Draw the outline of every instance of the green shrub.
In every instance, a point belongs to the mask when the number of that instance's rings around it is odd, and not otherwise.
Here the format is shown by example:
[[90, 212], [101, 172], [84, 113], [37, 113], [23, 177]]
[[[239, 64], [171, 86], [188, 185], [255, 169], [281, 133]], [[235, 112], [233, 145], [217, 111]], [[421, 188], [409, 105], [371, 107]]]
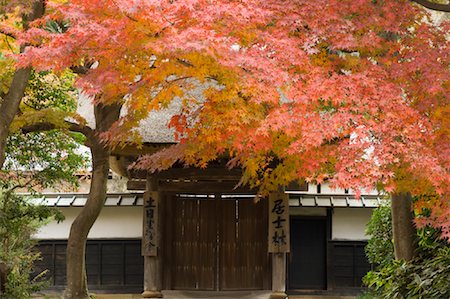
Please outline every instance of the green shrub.
[[366, 227], [366, 234], [371, 236], [365, 249], [365, 252], [369, 262], [374, 265], [381, 266], [391, 263], [394, 258], [394, 249], [392, 231], [392, 219], [390, 206], [388, 204], [381, 206], [374, 210], [371, 218]]
[[369, 293], [373, 294], [375, 298], [382, 298], [435, 299], [445, 299], [450, 297], [450, 248], [439, 248], [436, 252], [433, 258], [428, 259], [416, 258], [409, 262], [395, 260], [388, 264], [374, 271], [371, 271], [365, 276], [364, 281], [369, 288]]
[[409, 262], [394, 259], [394, 252], [392, 242], [391, 220], [389, 207], [380, 207], [374, 213], [371, 220], [368, 225], [367, 231], [371, 238], [367, 246], [366, 251], [369, 261], [375, 265], [375, 270], [368, 272], [362, 281], [368, 286], [369, 290], [362, 298], [411, 299], [445, 299], [450, 298], [450, 248], [449, 243], [445, 240], [440, 238], [440, 232], [433, 228], [428, 227], [417, 230], [418, 241], [417, 256]]
[[62, 214], [53, 208], [31, 204], [26, 198], [16, 195], [11, 192], [2, 192], [0, 189], [0, 261], [6, 264], [7, 269], [6, 289], [4, 294], [2, 294], [2, 299], [26, 299], [31, 298], [31, 294], [43, 288], [46, 284], [42, 273], [32, 278], [34, 262], [40, 258], [40, 254], [34, 250], [36, 242], [32, 237], [42, 225], [52, 217], [54, 217], [58, 220], [62, 220]]

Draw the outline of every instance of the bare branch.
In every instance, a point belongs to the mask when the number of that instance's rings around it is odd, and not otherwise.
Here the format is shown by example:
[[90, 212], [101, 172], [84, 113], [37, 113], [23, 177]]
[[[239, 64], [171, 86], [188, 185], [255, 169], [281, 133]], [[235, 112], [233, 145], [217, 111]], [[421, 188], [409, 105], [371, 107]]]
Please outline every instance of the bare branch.
[[0, 34], [1, 34], [14, 39], [17, 39], [17, 37], [11, 32], [3, 30], [5, 29], [0, 28]]
[[442, 4], [433, 2], [426, 0], [411, 0], [414, 2], [427, 8], [435, 11], [446, 12], [450, 12], [450, 4]]
[[24, 188], [28, 186], [33, 180], [34, 178], [32, 177], [29, 179], [24, 183], [19, 183], [8, 189], [7, 192], [11, 192], [11, 193], [15, 190], [19, 188]]
[[88, 72], [91, 68], [94, 63], [93, 61], [85, 61], [83, 65], [73, 66], [70, 67], [70, 68], [74, 73], [83, 75], [88, 73]]
[[189, 60], [177, 58], [177, 62], [178, 62], [184, 66], [190, 67], [194, 67], [194, 66], [191, 62], [187, 61]]
[[[57, 128], [54, 124], [50, 123], [43, 122], [31, 125], [22, 127], [20, 131], [25, 134], [27, 134], [33, 132], [39, 132], [52, 130]], [[82, 133], [89, 141], [93, 136], [94, 138], [94, 131], [90, 128], [86, 126], [71, 122], [67, 121], [65, 121], [68, 126], [68, 130], [75, 132]]]
[[78, 74], [86, 74], [88, 71], [90, 69], [84, 66], [73, 66], [69, 68], [71, 69], [73, 73]]

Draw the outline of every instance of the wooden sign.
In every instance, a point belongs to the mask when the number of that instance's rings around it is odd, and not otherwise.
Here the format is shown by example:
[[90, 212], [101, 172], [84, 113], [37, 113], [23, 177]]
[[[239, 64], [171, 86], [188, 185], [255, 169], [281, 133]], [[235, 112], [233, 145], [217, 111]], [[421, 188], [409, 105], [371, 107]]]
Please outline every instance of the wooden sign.
[[269, 215], [268, 220], [269, 218], [268, 226], [269, 224], [269, 242], [268, 251], [272, 253], [282, 253], [290, 251], [290, 242], [289, 219], [289, 206], [288, 195], [283, 192], [274, 192], [269, 195], [269, 210], [268, 208]]
[[158, 233], [158, 204], [159, 200], [158, 196], [158, 192], [144, 192], [144, 203], [143, 228], [142, 251], [142, 256], [157, 256], [158, 240], [159, 242]]

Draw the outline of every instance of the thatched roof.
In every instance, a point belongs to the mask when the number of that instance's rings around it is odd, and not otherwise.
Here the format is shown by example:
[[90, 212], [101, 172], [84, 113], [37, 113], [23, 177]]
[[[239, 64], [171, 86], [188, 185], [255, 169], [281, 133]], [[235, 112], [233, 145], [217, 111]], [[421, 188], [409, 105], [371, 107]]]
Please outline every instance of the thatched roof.
[[[155, 144], [174, 143], [176, 142], [174, 136], [174, 130], [168, 127], [172, 116], [181, 112], [182, 104], [182, 98], [177, 97], [172, 100], [168, 106], [157, 110], [151, 111], [146, 119], [142, 120], [137, 130], [141, 134], [143, 142]], [[91, 128], [95, 128], [95, 123], [93, 107], [91, 100], [86, 94], [81, 94], [79, 98], [77, 112], [84, 117]], [[204, 94], [205, 86], [207, 85], [203, 85], [186, 93], [186, 97], [191, 97], [201, 102], [205, 100]], [[125, 110], [121, 113], [123, 116], [126, 112]]]

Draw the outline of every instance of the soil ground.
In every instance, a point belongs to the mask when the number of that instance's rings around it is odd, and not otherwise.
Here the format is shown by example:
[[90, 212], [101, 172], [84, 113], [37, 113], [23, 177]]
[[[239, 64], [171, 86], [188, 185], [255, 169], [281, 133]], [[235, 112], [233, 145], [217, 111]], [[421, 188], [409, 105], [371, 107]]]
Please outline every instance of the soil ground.
[[[210, 298], [227, 299], [236, 299], [240, 298], [245, 299], [268, 299], [271, 292], [228, 292], [224, 293], [210, 292], [192, 292], [170, 291], [163, 291], [164, 299], [206, 299]], [[140, 299], [142, 298], [140, 294], [93, 294], [95, 299]], [[301, 295], [292, 295], [287, 298], [292, 299], [354, 299], [357, 297], [349, 296], [343, 296]], [[53, 293], [46, 296], [37, 295], [32, 298], [36, 299], [54, 299], [59, 298], [59, 294]]]

